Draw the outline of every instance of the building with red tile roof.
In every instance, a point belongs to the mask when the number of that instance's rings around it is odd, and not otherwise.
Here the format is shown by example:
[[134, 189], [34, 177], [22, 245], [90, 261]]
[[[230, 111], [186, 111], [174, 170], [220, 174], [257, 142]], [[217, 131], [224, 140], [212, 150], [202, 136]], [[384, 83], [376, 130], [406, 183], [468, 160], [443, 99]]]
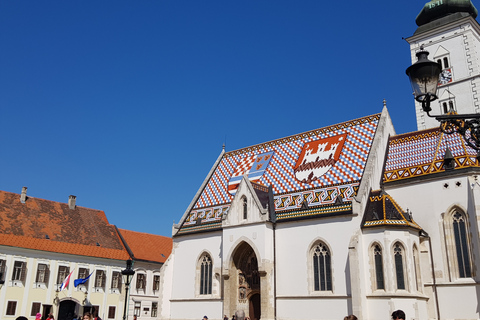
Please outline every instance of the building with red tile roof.
[[[145, 286], [149, 284], [149, 296], [160, 290], [154, 286], [160, 285], [159, 276], [161, 267], [168, 257], [172, 247], [172, 242], [170, 238], [126, 230], [119, 231], [115, 226], [110, 224], [104, 211], [77, 206], [75, 196], [70, 196], [67, 203], [63, 203], [27, 196], [27, 188], [23, 187], [21, 194], [0, 191], [0, 298], [0, 317], [19, 316], [35, 317], [37, 312], [42, 313], [44, 320], [50, 311], [60, 320], [89, 311], [99, 315], [103, 319], [120, 318], [123, 314], [125, 288], [122, 285], [121, 271], [125, 268], [125, 261], [131, 259], [136, 261], [137, 278], [144, 276]], [[70, 274], [70, 281], [64, 290], [59, 291], [63, 282]], [[78, 286], [74, 285], [75, 280], [85, 278], [91, 276]], [[130, 306], [132, 317], [135, 310], [135, 303], [132, 299]], [[151, 301], [148, 301], [149, 315], [154, 314]], [[137, 293], [136, 282], [132, 282], [132, 292]]]

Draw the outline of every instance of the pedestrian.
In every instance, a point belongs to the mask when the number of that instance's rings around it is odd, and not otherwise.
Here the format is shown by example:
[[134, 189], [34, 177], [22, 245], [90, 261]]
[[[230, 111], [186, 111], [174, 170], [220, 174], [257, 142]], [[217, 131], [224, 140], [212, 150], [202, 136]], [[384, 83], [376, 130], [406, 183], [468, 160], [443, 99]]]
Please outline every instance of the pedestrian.
[[35, 320], [40, 320], [42, 316], [41, 313], [37, 313], [36, 316]]
[[208, 320], [208, 317], [205, 315], [203, 318], [203, 320]]
[[344, 319], [345, 320], [358, 320], [356, 316], [352, 314], [352, 315], [345, 316]]
[[137, 315], [134, 315], [133, 320], [137, 320]]
[[83, 320], [93, 320], [93, 317], [91, 313], [90, 312], [86, 312], [83, 316]]
[[394, 311], [392, 314], [392, 319], [395, 320], [405, 320], [406, 318], [404, 311], [403, 311], [399, 309], [399, 310]]
[[[47, 320], [54, 320], [54, 317], [52, 313], [49, 313], [48, 316]], [[74, 319], [77, 319], [77, 317], [78, 316], [74, 315]]]
[[229, 319], [225, 314], [223, 320], [229, 320]]

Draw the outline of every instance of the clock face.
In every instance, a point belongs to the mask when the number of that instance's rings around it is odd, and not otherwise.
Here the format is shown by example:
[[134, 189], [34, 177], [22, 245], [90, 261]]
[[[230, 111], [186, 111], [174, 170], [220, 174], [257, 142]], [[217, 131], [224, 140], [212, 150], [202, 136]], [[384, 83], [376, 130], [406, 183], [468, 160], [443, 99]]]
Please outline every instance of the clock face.
[[444, 69], [440, 74], [439, 79], [439, 83], [440, 85], [447, 84], [447, 83], [452, 82], [452, 73], [450, 68], [448, 69]]

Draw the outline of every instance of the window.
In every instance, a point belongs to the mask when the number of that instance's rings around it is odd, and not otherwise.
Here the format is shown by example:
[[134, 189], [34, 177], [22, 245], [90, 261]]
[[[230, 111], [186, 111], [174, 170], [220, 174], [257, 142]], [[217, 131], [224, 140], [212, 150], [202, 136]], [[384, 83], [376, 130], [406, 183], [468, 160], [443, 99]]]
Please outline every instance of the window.
[[138, 316], [136, 317], [140, 316], [141, 308], [141, 302], [137, 301], [134, 304], [134, 315]]
[[382, 250], [380, 246], [381, 245], [376, 244], [373, 248], [374, 258], [375, 271], [376, 289], [385, 289], [384, 281], [383, 262]]
[[143, 289], [144, 291], [146, 284], [145, 274], [139, 273], [137, 275], [136, 285], [136, 289]]
[[4, 280], [5, 279], [4, 274], [5, 276], [5, 266], [6, 260], [0, 259], [0, 280]]
[[160, 287], [160, 276], [158, 275], [154, 275], [153, 288], [154, 291], [158, 291]]
[[12, 275], [12, 280], [15, 281], [19, 281], [23, 282], [25, 281], [26, 273], [26, 262], [19, 261], [15, 261], [14, 264], [14, 269]]
[[406, 289], [405, 284], [404, 261], [404, 251], [402, 246], [398, 243], [397, 242], [394, 246], [394, 260], [396, 277], [397, 289], [401, 290], [405, 290]]
[[247, 218], [247, 201], [246, 197], [243, 197], [243, 219], [246, 220]]
[[120, 289], [121, 287], [121, 273], [116, 271], [115, 271], [111, 273], [113, 274], [112, 275], [111, 288], [114, 289]]
[[421, 291], [421, 281], [420, 264], [419, 255], [417, 247], [414, 244], [413, 251], [413, 259], [415, 275], [415, 287], [416, 291]]
[[111, 319], [115, 319], [116, 307], [114, 306], [109, 306], [108, 313], [108, 318]]
[[331, 262], [331, 256], [328, 248], [324, 243], [319, 243], [314, 247], [313, 254], [313, 263], [314, 285], [314, 291], [332, 291]]
[[58, 285], [62, 284], [62, 283], [68, 275], [69, 273], [69, 267], [63, 266], [59, 266], [57, 279], [57, 283]]
[[[88, 277], [90, 273], [88, 268], [79, 268], [78, 275], [78, 279], [84, 279]], [[88, 288], [89, 280], [88, 278], [83, 284], [79, 285], [80, 286], [84, 286], [82, 287]]]
[[104, 270], [98, 270], [96, 271], [95, 286], [97, 288], [105, 288], [105, 283], [106, 279], [105, 272]]
[[456, 255], [458, 267], [459, 275], [460, 278], [472, 277], [469, 246], [467, 236], [466, 221], [466, 217], [462, 212], [456, 211], [453, 215], [453, 227], [455, 243]]
[[441, 69], [443, 69], [442, 64], [442, 59], [437, 59], [437, 61], [436, 61], [440, 66]]
[[49, 279], [49, 266], [46, 264], [38, 264], [36, 278], [36, 282], [39, 283], [43, 283], [47, 284]]
[[42, 303], [35, 302], [33, 304], [32, 302], [31, 314], [29, 315], [33, 316], [37, 316], [35, 315], [40, 312], [41, 304]]
[[444, 57], [443, 60], [443, 68], [448, 68], [449, 66], [448, 58], [446, 57]]
[[157, 302], [152, 302], [151, 317], [157, 317], [158, 302], [157, 304]]
[[17, 302], [15, 301], [8, 301], [7, 306], [6, 315], [10, 315], [14, 316], [16, 312], [16, 308]]
[[211, 294], [212, 292], [212, 262], [210, 256], [206, 255], [205, 255], [201, 258], [200, 273], [200, 294], [202, 295]]
[[444, 114], [446, 114], [452, 111], [455, 111], [454, 102], [451, 100], [442, 102], [442, 110]]

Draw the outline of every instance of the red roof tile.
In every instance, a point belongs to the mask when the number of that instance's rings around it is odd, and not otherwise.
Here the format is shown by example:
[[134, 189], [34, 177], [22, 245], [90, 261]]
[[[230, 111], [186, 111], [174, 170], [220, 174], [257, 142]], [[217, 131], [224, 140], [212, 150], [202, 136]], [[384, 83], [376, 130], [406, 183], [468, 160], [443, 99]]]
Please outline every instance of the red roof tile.
[[134, 254], [136, 260], [143, 260], [164, 263], [172, 251], [172, 238], [156, 235], [120, 229], [118, 229], [126, 242]]
[[30, 197], [27, 197], [26, 203], [21, 203], [19, 194], [0, 191], [0, 245], [78, 255], [125, 260], [129, 257], [113, 225], [109, 224], [104, 212], [100, 210], [91, 209], [77, 206], [73, 209], [69, 208], [68, 204]]

